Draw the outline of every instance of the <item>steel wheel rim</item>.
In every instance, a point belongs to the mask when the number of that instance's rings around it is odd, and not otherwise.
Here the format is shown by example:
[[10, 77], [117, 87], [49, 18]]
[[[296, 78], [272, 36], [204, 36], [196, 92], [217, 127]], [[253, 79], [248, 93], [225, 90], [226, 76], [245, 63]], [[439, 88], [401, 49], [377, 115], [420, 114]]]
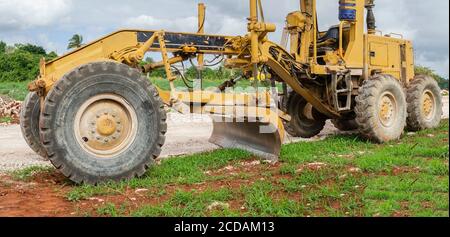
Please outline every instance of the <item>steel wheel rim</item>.
[[75, 136], [82, 149], [98, 158], [111, 158], [119, 155], [130, 147], [136, 138], [137, 130], [137, 116], [133, 107], [123, 98], [117, 95], [111, 94], [103, 94], [92, 97], [81, 106], [76, 115], [74, 125]]
[[398, 115], [398, 107], [397, 102], [394, 95], [390, 92], [385, 92], [381, 97], [378, 107], [379, 111], [378, 112], [378, 117], [380, 122], [383, 126], [388, 128], [393, 126], [395, 123], [397, 119]]
[[423, 95], [422, 97], [421, 110], [423, 116], [426, 121], [430, 121], [433, 120], [436, 109], [436, 100], [434, 95], [431, 90], [426, 90]]

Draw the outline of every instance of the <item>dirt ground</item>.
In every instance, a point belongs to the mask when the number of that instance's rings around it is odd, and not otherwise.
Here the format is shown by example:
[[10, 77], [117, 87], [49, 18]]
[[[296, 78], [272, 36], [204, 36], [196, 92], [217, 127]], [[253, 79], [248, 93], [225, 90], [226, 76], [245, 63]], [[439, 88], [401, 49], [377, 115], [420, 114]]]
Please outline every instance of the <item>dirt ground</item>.
[[[170, 113], [168, 123], [168, 132], [166, 135], [166, 141], [160, 158], [166, 158], [174, 156], [192, 154], [214, 150], [220, 148], [215, 145], [208, 142], [213, 129], [211, 120], [209, 116], [187, 115], [182, 115], [175, 113]], [[43, 160], [30, 149], [22, 137], [19, 125], [0, 126], [0, 173], [24, 168], [37, 165], [41, 166], [50, 165], [48, 161]], [[303, 140], [308, 141], [320, 140], [329, 135], [338, 132], [329, 122], [323, 132], [318, 136], [312, 139], [308, 139], [286, 138], [286, 143], [299, 141]]]
[[[66, 179], [57, 173], [51, 173], [39, 175], [30, 181], [24, 182], [13, 180], [6, 172], [33, 166], [40, 165], [46, 166], [51, 164], [36, 155], [28, 147], [21, 135], [20, 128], [18, 125], [5, 126], [0, 127], [0, 216], [83, 216], [84, 213], [76, 210], [94, 210], [107, 201], [100, 198], [89, 200], [78, 203], [68, 202], [65, 196], [70, 189], [70, 185]], [[208, 142], [208, 139], [212, 131], [212, 127], [210, 119], [204, 116], [187, 116], [171, 113], [168, 120], [169, 130], [166, 143], [163, 150], [162, 157], [163, 158], [185, 154], [192, 154], [217, 149], [218, 147]], [[328, 136], [333, 134], [340, 133], [328, 122], [326, 127], [320, 135], [312, 139], [301, 139], [304, 141], [314, 141], [323, 139]], [[136, 190], [128, 190], [126, 194], [121, 196], [138, 202], [142, 197], [138, 194]], [[444, 118], [449, 118], [449, 109], [448, 98], [446, 96], [444, 106]], [[287, 138], [285, 143], [301, 141], [297, 139]], [[152, 200], [140, 200], [147, 203]]]
[[[69, 217], [100, 216], [97, 212], [98, 208], [103, 206], [107, 203], [131, 203], [136, 207], [146, 204], [156, 205], [166, 200], [164, 197], [150, 197], [141, 193], [148, 190], [135, 189], [127, 188], [124, 192], [119, 195], [112, 195], [98, 196], [77, 202], [68, 201], [67, 194], [73, 185], [64, 177], [60, 174], [55, 172], [49, 173], [41, 173], [34, 176], [31, 180], [23, 181], [17, 181], [7, 175], [0, 175], [0, 217]], [[238, 187], [243, 183], [253, 183], [258, 179], [244, 179], [246, 180], [222, 181], [216, 181], [212, 182], [208, 185], [204, 183], [189, 185], [166, 186], [166, 198], [178, 190], [203, 190], [209, 187], [219, 188], [228, 187]], [[279, 168], [281, 164], [274, 164], [264, 167], [256, 165], [262, 163], [258, 160], [243, 162], [246, 173], [253, 174], [256, 178], [264, 169], [275, 170]], [[225, 169], [214, 171], [214, 175], [219, 175], [229, 171]], [[235, 203], [234, 206], [242, 206], [242, 203]], [[134, 209], [131, 205], [130, 209]]]
[[[191, 115], [183, 115], [176, 113], [169, 113], [168, 122], [168, 130], [166, 142], [162, 150], [161, 158], [189, 154], [193, 154], [218, 149], [218, 147], [208, 142], [208, 140], [212, 132], [212, 123], [209, 116]], [[0, 126], [0, 173], [24, 168], [37, 165], [50, 165], [49, 163], [38, 156], [31, 150], [23, 139], [18, 125], [10, 125], [8, 126]], [[300, 139], [287, 137], [285, 143], [303, 141], [315, 141], [340, 132], [335, 129], [331, 123], [327, 123], [327, 125], [320, 135], [312, 139]], [[449, 118], [449, 97], [444, 97], [444, 113], [443, 118]]]

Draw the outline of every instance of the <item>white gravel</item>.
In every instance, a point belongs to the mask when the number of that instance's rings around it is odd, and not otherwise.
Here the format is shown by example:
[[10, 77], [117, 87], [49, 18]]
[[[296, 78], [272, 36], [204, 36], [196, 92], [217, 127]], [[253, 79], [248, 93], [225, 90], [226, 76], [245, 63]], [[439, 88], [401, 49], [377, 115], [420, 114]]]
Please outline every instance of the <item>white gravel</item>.
[[[209, 116], [191, 115], [183, 115], [175, 113], [169, 113], [167, 138], [161, 156], [163, 158], [180, 155], [189, 154], [193, 154], [218, 149], [218, 147], [208, 142], [208, 140], [212, 132], [212, 124]], [[28, 144], [23, 140], [19, 125], [13, 125], [9, 126], [0, 126], [0, 172], [11, 171], [37, 165], [43, 166], [51, 164], [38, 156], [26, 145]], [[339, 132], [329, 122], [320, 135], [312, 139], [300, 139], [286, 138], [286, 143], [302, 141], [315, 141], [323, 139], [328, 136]], [[444, 114], [443, 118], [449, 118], [449, 97], [444, 97]]]

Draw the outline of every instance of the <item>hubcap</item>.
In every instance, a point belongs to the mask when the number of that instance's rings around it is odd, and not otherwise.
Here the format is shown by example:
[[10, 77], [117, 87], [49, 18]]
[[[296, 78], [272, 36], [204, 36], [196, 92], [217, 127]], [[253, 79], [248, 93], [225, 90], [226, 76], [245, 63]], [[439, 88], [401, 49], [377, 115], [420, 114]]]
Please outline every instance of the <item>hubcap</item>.
[[381, 98], [379, 106], [379, 119], [383, 126], [387, 127], [391, 127], [395, 122], [397, 117], [397, 103], [393, 94], [389, 92], [386, 92]]
[[422, 105], [422, 113], [424, 118], [428, 121], [433, 119], [436, 107], [435, 100], [433, 93], [431, 92], [432, 91], [426, 90], [423, 96]]
[[137, 130], [137, 118], [135, 110], [121, 97], [113, 94], [102, 94], [94, 97], [84, 103], [80, 108], [75, 118], [74, 130], [77, 140], [83, 149], [97, 157], [102, 158], [110, 158], [119, 154], [129, 148], [136, 136]]

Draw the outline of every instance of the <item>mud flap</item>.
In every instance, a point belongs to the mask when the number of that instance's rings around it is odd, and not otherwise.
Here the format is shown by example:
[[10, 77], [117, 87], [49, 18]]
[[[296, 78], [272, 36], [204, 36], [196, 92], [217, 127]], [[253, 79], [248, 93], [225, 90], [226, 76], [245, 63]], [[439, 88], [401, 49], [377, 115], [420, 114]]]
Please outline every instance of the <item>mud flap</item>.
[[265, 112], [253, 117], [244, 117], [238, 118], [219, 115], [211, 115], [214, 127], [210, 142], [224, 148], [235, 148], [245, 150], [263, 159], [275, 162], [279, 160], [281, 148], [284, 138], [284, 128], [282, 122], [279, 118], [276, 113], [272, 112]]

